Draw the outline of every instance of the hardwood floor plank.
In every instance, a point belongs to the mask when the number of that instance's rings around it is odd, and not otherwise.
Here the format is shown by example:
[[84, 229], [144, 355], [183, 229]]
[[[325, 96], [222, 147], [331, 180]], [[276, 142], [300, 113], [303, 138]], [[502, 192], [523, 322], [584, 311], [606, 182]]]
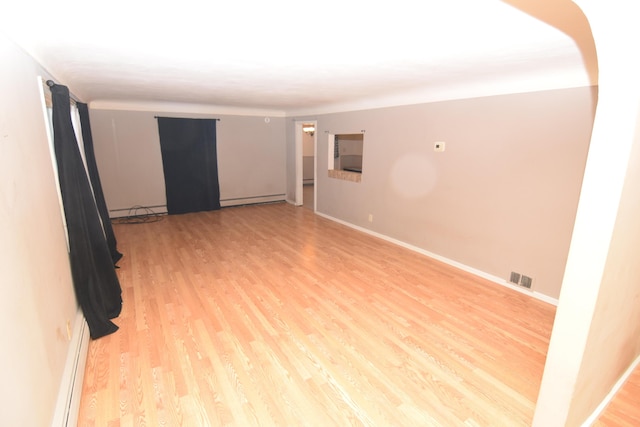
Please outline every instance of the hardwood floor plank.
[[530, 424], [541, 379], [555, 307], [415, 253], [316, 216], [310, 211], [282, 203], [166, 217], [159, 222], [134, 225], [114, 225], [123, 259], [118, 263], [124, 302], [118, 333], [90, 342], [80, 413], [80, 425], [252, 426], [263, 425], [344, 426], [348, 425], [513, 426]]
[[640, 425], [640, 367], [636, 367], [634, 371], [629, 377], [618, 393], [605, 409], [599, 418], [594, 424], [594, 427], [619, 427], [636, 426]]

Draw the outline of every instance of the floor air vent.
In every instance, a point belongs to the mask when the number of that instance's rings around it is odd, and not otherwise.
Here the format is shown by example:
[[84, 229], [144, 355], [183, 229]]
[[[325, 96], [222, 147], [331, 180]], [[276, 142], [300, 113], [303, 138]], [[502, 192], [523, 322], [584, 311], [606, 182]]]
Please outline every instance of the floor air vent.
[[532, 278], [527, 276], [522, 275], [520, 282], [520, 285], [526, 288], [528, 288], [530, 289], [532, 285]]
[[520, 274], [515, 272], [511, 272], [510, 278], [510, 282], [515, 284], [519, 284], [520, 282], [521, 275]]
[[532, 285], [532, 278], [521, 274], [516, 272], [511, 272], [510, 276], [509, 281], [514, 284], [530, 289]]

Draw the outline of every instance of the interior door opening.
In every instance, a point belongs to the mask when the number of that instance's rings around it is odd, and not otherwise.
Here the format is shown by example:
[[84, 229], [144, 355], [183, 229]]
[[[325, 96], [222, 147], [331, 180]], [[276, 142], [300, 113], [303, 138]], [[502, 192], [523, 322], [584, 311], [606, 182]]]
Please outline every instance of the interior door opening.
[[296, 126], [296, 206], [301, 206], [311, 209], [315, 212], [317, 188], [316, 187], [317, 180], [316, 165], [316, 144], [317, 138], [316, 129], [317, 123], [314, 121], [297, 121]]

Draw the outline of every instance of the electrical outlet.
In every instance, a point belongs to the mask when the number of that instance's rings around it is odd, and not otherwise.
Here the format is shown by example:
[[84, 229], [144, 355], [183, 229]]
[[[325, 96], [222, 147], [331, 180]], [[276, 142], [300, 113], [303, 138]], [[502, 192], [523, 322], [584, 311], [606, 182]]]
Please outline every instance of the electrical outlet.
[[368, 216], [368, 220], [369, 222], [373, 222], [373, 214], [370, 213]]
[[445, 142], [443, 141], [439, 141], [434, 143], [434, 151], [437, 152], [444, 152], [445, 150]]

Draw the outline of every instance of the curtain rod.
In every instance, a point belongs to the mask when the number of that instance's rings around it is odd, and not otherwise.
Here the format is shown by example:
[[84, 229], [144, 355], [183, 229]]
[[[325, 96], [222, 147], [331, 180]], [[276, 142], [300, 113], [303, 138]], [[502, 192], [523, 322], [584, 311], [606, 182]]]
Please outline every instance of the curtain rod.
[[[74, 102], [79, 103], [83, 103], [77, 97], [70, 92], [69, 93], [70, 99]], [[46, 80], [45, 83], [50, 89], [55, 85], [58, 85], [54, 81], [49, 79], [50, 80]]]
[[[198, 119], [206, 120], [210, 120], [221, 121], [221, 119], [219, 118], [200, 118]], [[174, 117], [170, 117], [158, 116], [154, 116], [155, 119], [162, 118], [176, 118]], [[180, 118], [186, 118], [184, 117], [177, 117]]]

